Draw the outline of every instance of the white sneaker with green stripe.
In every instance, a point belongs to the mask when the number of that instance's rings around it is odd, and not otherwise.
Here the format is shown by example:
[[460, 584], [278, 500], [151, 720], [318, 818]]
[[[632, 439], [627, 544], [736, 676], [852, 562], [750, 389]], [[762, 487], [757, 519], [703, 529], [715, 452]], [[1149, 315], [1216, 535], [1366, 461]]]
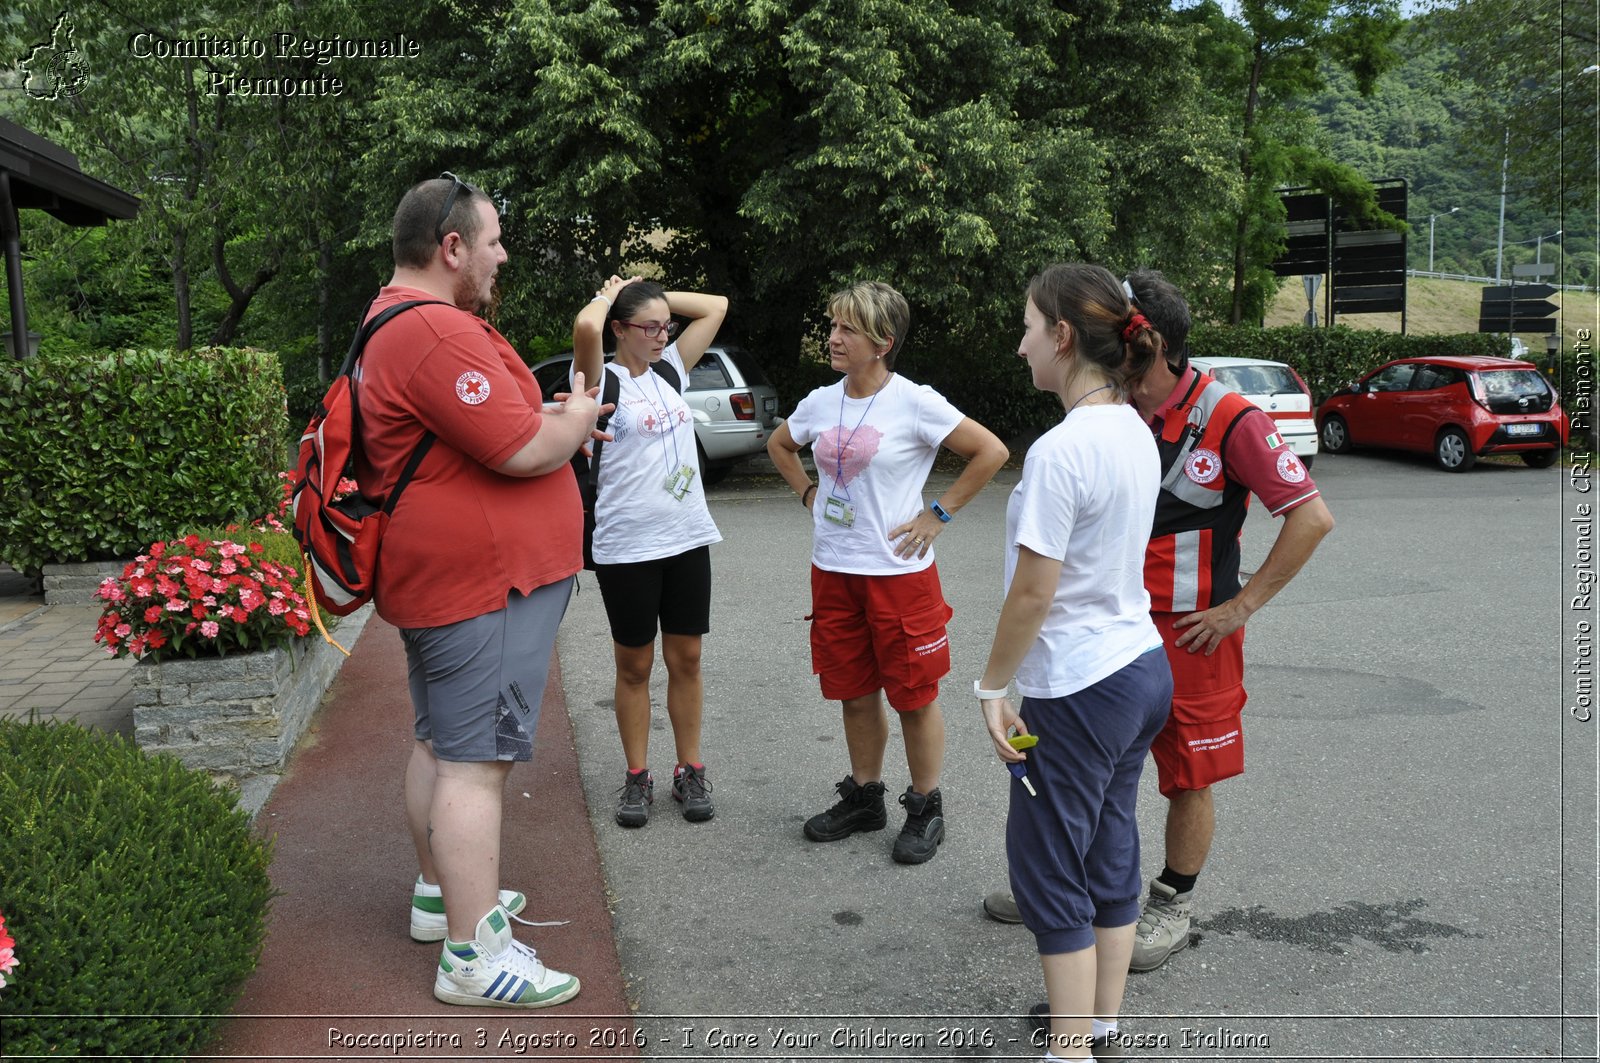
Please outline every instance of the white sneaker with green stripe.
[[536, 951], [514, 939], [506, 912], [498, 905], [478, 922], [473, 943], [446, 942], [439, 961], [434, 990], [435, 999], [452, 1004], [514, 1008], [541, 1008], [559, 1004], [574, 998], [581, 988], [578, 978], [549, 968], [538, 959]]
[[[411, 906], [410, 935], [413, 940], [420, 942], [433, 942], [446, 940], [447, 932], [447, 923], [442, 893], [439, 885], [426, 883], [419, 874], [414, 886]], [[510, 916], [521, 912], [526, 907], [526, 897], [522, 893], [509, 890], [500, 890], [498, 895], [500, 904]]]

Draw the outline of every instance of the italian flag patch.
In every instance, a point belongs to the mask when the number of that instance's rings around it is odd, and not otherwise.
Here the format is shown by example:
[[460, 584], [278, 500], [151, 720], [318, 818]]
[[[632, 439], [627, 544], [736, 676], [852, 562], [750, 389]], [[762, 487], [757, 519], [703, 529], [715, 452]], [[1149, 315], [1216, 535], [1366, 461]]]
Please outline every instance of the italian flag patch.
[[1276, 448], [1282, 446], [1283, 442], [1280, 434], [1276, 432], [1266, 434], [1265, 441], [1269, 448]]

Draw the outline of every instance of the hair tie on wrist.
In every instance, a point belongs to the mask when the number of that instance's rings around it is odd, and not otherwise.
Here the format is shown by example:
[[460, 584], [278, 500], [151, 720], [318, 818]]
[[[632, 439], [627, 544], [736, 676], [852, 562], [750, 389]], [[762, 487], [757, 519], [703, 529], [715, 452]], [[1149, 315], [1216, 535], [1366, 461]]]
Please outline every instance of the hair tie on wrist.
[[589, 302], [598, 301], [602, 301], [607, 305], [608, 309], [613, 305], [611, 300], [602, 294], [596, 293]]
[[803, 491], [801, 498], [803, 506], [808, 505], [812, 495], [817, 489], [818, 484], [812, 483]]
[[1151, 328], [1149, 320], [1138, 310], [1134, 310], [1122, 331], [1122, 337], [1125, 342], [1130, 342], [1139, 331]]

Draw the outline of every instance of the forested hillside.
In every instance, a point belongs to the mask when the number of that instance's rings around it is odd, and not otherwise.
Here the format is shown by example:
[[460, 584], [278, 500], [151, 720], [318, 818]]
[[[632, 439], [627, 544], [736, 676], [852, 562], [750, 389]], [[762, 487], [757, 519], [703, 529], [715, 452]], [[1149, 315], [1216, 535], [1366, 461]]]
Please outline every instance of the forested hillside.
[[[1408, 260], [1411, 269], [1428, 270], [1429, 215], [1434, 214], [1434, 271], [1495, 277], [1504, 140], [1474, 136], [1474, 119], [1485, 103], [1459, 76], [1460, 49], [1444, 38], [1438, 18], [1425, 16], [1409, 21], [1397, 47], [1404, 60], [1380, 79], [1375, 94], [1363, 99], [1349, 75], [1333, 63], [1323, 65], [1327, 87], [1309, 101], [1328, 152], [1372, 179], [1394, 177], [1407, 178], [1410, 187]], [[1503, 276], [1509, 278], [1513, 263], [1561, 263], [1565, 283], [1595, 285], [1600, 263], [1597, 259], [1593, 209], [1560, 211], [1542, 203], [1528, 170], [1556, 170], [1560, 165], [1560, 137], [1548, 136], [1537, 151], [1513, 157], [1506, 198]], [[1531, 18], [1541, 5], [1533, 4], [1523, 10]]]

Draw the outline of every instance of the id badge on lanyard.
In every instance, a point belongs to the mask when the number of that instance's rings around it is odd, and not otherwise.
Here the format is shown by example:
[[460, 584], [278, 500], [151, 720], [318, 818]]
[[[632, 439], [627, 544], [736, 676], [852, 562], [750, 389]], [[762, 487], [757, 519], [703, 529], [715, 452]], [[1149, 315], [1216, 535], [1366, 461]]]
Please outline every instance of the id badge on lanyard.
[[839, 498], [831, 494], [825, 503], [823, 513], [824, 519], [847, 528], [852, 527], [855, 519], [855, 508], [851, 502]]
[[680, 466], [676, 472], [669, 473], [663, 482], [663, 488], [673, 499], [681, 502], [689, 490], [697, 471], [694, 467], [685, 464]]

